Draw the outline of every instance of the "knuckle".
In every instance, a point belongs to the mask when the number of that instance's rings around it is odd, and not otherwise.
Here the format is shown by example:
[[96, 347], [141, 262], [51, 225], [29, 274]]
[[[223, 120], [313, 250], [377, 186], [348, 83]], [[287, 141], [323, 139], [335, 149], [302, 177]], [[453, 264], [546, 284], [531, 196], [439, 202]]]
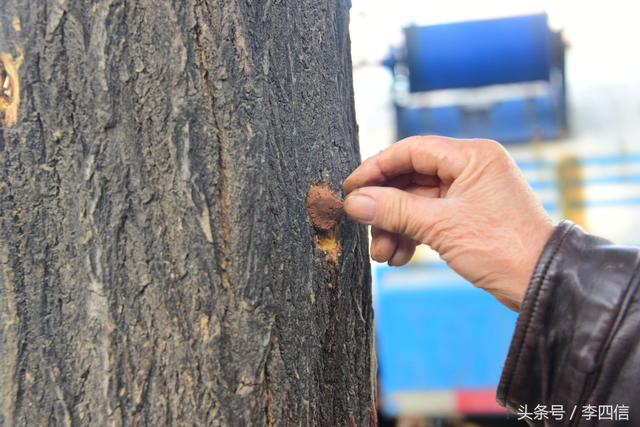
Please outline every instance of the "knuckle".
[[419, 135], [415, 136], [410, 136], [400, 141], [402, 143], [404, 143], [410, 146], [412, 146], [422, 144], [429, 138], [427, 137]]
[[445, 141], [440, 137], [432, 135], [420, 135], [422, 136], [417, 136], [409, 138], [410, 145], [414, 150], [414, 152], [420, 152], [423, 150], [428, 150], [431, 145], [438, 143], [442, 143]]
[[486, 139], [480, 139], [475, 141], [481, 150], [487, 154], [494, 156], [504, 156], [504, 149], [501, 144], [494, 140]]
[[405, 140], [407, 144], [408, 149], [412, 156], [418, 154], [418, 155], [424, 153], [424, 151], [429, 149], [430, 145], [440, 140], [439, 138], [431, 135], [422, 135], [410, 137]]
[[457, 223], [451, 218], [443, 218], [432, 226], [428, 231], [425, 237], [425, 241], [435, 250], [441, 254], [446, 256], [456, 244], [455, 235], [459, 227]]
[[420, 149], [425, 146], [423, 138], [418, 136], [413, 136], [415, 137], [410, 137], [403, 140], [402, 143], [406, 145], [406, 149], [408, 153], [411, 162], [413, 166], [414, 160]]
[[409, 151], [411, 158], [415, 158], [418, 156], [423, 156], [429, 154], [429, 150], [431, 138], [426, 136], [422, 136], [420, 137], [416, 137], [412, 140], [408, 147], [409, 147]]
[[372, 156], [362, 161], [360, 167], [362, 167], [365, 169], [369, 167], [374, 164], [374, 157], [376, 156]]
[[388, 228], [392, 231], [403, 234], [406, 232], [409, 212], [408, 213], [406, 198], [398, 195], [397, 196], [389, 198], [389, 202], [386, 207], [385, 218], [386, 216]]
[[413, 209], [413, 205], [411, 202], [411, 196], [408, 194], [404, 194], [398, 197], [395, 197], [389, 205], [389, 211], [387, 212], [387, 216], [390, 222], [388, 228], [394, 232], [403, 235], [413, 237], [421, 235], [422, 222], [420, 218], [421, 213]]
[[494, 140], [483, 139], [478, 141], [479, 152], [480, 156], [485, 162], [501, 169], [509, 167], [511, 163], [509, 154], [503, 146], [498, 142]]

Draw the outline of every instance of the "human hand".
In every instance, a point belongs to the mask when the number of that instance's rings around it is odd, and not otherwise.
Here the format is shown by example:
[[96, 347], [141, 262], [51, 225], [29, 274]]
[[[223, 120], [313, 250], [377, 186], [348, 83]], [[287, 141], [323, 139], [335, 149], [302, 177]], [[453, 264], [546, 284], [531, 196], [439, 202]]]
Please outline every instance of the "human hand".
[[344, 181], [343, 186], [348, 195], [343, 206], [347, 214], [356, 221], [372, 226], [371, 256], [374, 260], [400, 266], [410, 260], [417, 244], [423, 243], [436, 250], [452, 269], [477, 286], [491, 293], [504, 304], [515, 310], [519, 310], [535, 266], [545, 244], [553, 230], [553, 222], [544, 210], [507, 151], [497, 142], [483, 139], [463, 140], [433, 136], [406, 138], [365, 161]]

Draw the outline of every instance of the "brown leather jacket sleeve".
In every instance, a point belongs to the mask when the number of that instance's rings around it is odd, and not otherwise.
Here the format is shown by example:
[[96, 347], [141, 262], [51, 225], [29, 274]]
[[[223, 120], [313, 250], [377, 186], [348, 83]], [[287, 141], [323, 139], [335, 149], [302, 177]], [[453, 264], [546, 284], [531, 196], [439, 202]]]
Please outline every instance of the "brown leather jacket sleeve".
[[[579, 227], [566, 221], [556, 227], [537, 264], [524, 300], [498, 389], [498, 402], [532, 425], [640, 425], [640, 301], [638, 268], [639, 260], [639, 248], [617, 246], [601, 238], [586, 233]], [[535, 415], [535, 407], [543, 409]], [[565, 414], [559, 418], [560, 408]]]

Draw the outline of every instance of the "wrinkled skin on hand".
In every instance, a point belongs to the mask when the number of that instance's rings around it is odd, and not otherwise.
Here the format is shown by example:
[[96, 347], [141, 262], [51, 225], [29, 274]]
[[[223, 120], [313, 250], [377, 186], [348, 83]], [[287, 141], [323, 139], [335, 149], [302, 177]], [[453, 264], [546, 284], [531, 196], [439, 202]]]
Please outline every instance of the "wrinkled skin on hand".
[[495, 141], [479, 139], [463, 140], [431, 136], [406, 138], [365, 161], [344, 181], [343, 186], [348, 195], [343, 208], [352, 219], [372, 226], [371, 256], [374, 260], [392, 265], [403, 265], [411, 259], [417, 244], [426, 244], [436, 251], [459, 274], [479, 287], [491, 293], [502, 303], [515, 310], [519, 310], [535, 265], [554, 227], [552, 220], [544, 210], [507, 151]]

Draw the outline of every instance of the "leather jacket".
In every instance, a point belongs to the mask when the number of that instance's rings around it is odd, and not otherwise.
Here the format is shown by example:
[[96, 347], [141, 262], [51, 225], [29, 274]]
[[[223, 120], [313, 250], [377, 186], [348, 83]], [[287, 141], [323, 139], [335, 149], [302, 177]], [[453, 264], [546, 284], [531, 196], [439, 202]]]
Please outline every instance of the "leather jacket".
[[[606, 240], [586, 233], [576, 225], [566, 221], [557, 226], [538, 261], [523, 303], [498, 389], [498, 402], [532, 425], [569, 425], [573, 426], [614, 425], [640, 425], [640, 335], [639, 248], [618, 246]], [[536, 415], [536, 408], [547, 412]]]

